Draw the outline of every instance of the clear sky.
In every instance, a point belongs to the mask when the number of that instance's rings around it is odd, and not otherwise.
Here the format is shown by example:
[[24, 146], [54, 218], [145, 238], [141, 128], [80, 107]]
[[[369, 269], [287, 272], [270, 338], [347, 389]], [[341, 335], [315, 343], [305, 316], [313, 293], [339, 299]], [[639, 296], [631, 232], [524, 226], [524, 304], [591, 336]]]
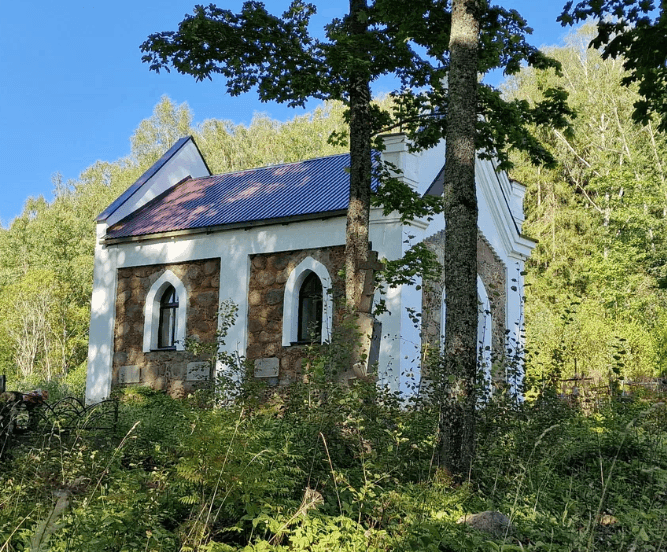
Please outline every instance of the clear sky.
[[[235, 98], [225, 96], [221, 80], [197, 83], [189, 76], [150, 72], [142, 62], [139, 46], [151, 33], [176, 29], [178, 24], [198, 1], [192, 0], [117, 0], [110, 2], [95, 0], [39, 0], [27, 3], [4, 0], [1, 4], [0, 33], [0, 174], [2, 179], [0, 199], [0, 221], [5, 228], [20, 213], [27, 197], [42, 195], [52, 200], [52, 176], [59, 172], [65, 180], [76, 179], [83, 170], [98, 160], [114, 161], [130, 152], [129, 138], [140, 121], [150, 116], [161, 96], [166, 94], [178, 104], [185, 102], [193, 109], [195, 123], [210, 118], [227, 119], [237, 123], [249, 123], [254, 113], [260, 111], [280, 120], [286, 120], [304, 111], [291, 111], [279, 104], [260, 104], [253, 93]], [[539, 46], [560, 44], [567, 31], [555, 21], [564, 3], [550, 1], [508, 0], [503, 2], [504, 7], [517, 9], [534, 29], [532, 44]], [[318, 15], [313, 21], [313, 33], [331, 19], [345, 14], [349, 2], [312, 0], [318, 7]], [[264, 2], [271, 13], [282, 13], [289, 0], [269, 0]], [[226, 0], [218, 6], [237, 11], [241, 6], [241, 0]], [[373, 93], [389, 92], [388, 85], [380, 83]]]

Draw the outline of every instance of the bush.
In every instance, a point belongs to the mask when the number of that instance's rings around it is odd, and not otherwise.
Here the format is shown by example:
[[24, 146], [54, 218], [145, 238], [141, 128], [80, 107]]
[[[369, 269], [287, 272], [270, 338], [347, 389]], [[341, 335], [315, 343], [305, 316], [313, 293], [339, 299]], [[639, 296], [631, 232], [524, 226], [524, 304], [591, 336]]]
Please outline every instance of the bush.
[[[428, 551], [555, 550], [658, 550], [663, 542], [667, 516], [667, 450], [664, 406], [644, 399], [610, 403], [591, 415], [585, 415], [548, 392], [533, 404], [517, 404], [496, 393], [478, 413], [478, 441], [471, 479], [458, 487], [444, 472], [433, 467], [437, 413], [426, 406], [410, 405], [364, 381], [343, 387], [320, 371], [285, 392], [271, 394], [266, 390], [244, 387], [238, 401], [217, 409], [195, 397], [180, 401], [146, 388], [127, 389], [117, 395], [120, 402], [117, 432], [105, 441], [88, 434], [52, 435], [38, 446], [18, 446], [0, 467], [0, 545], [9, 550], [158, 550], [226, 551], [233, 550], [424, 550]], [[498, 538], [456, 523], [465, 514], [487, 510], [500, 511], [512, 518], [513, 531]]]

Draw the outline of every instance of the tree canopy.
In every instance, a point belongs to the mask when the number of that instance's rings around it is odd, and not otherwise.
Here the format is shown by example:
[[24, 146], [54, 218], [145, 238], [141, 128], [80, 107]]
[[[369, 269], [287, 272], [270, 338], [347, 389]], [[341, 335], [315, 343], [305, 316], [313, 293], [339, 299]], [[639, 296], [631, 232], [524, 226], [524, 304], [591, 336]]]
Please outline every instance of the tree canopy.
[[[449, 47], [451, 12], [448, 3], [442, 0], [375, 0], [360, 10], [367, 30], [363, 37], [351, 38], [349, 18], [332, 20], [324, 30], [324, 38], [316, 38], [309, 30], [310, 19], [317, 9], [314, 5], [295, 0], [281, 16], [270, 14], [261, 2], [246, 2], [238, 14], [215, 6], [198, 6], [178, 24], [178, 30], [154, 33], [142, 45], [143, 59], [153, 71], [174, 70], [201, 80], [222, 76], [228, 94], [237, 95], [255, 90], [262, 101], [275, 101], [302, 107], [308, 99], [349, 101], [349, 90], [346, 83], [351, 71], [361, 63], [370, 83], [384, 74], [397, 77], [396, 102], [391, 109], [372, 109], [373, 134], [400, 127], [421, 145], [435, 144], [446, 132], [447, 94], [446, 77], [450, 62]], [[478, 104], [477, 149], [499, 156], [502, 168], [508, 167], [505, 151], [510, 147], [528, 151], [535, 162], [551, 162], [550, 156], [528, 130], [530, 124], [566, 126], [568, 113], [562, 88], [545, 89], [542, 100], [534, 104], [505, 100], [495, 87], [480, 83]], [[480, 52], [477, 69], [479, 75], [500, 67], [506, 75], [516, 74], [524, 63], [540, 69], [557, 68], [559, 64], [529, 44], [525, 37], [533, 31], [518, 12], [482, 2], [480, 12]], [[353, 52], [358, 47], [368, 59], [354, 58]]]
[[590, 46], [601, 49], [603, 59], [622, 58], [625, 71], [622, 81], [624, 85], [638, 84], [639, 97], [634, 103], [633, 119], [645, 125], [655, 116], [659, 119], [658, 130], [667, 131], [667, 91], [665, 84], [667, 77], [667, 16], [665, 12], [666, 4], [661, 1], [658, 9], [652, 0], [644, 0], [637, 2], [631, 2], [620, 0], [590, 0], [576, 3], [568, 1], [559, 19], [565, 26], [591, 19], [596, 20], [597, 35], [592, 38]]

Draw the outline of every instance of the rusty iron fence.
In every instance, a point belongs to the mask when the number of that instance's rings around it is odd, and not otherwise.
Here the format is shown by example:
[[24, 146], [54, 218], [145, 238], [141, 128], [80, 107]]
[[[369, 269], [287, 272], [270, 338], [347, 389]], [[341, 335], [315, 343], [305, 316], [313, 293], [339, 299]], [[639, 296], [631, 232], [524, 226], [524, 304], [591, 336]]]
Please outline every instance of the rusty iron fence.
[[647, 378], [637, 381], [617, 379], [606, 382], [602, 380], [596, 380], [592, 378], [579, 376], [560, 380], [560, 398], [572, 404], [588, 410], [592, 410], [609, 400], [615, 399], [623, 401], [630, 400], [638, 395], [649, 393], [656, 396], [667, 396], [667, 380], [663, 378]]

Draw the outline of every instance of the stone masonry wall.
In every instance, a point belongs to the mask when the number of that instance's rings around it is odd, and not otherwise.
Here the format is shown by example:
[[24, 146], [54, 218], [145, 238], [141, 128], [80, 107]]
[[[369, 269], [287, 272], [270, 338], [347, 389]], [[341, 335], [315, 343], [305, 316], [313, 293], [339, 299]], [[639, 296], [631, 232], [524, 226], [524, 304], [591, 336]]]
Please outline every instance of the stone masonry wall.
[[334, 304], [334, 313], [341, 297], [344, 293], [344, 283], [338, 274], [344, 265], [344, 245], [328, 248], [299, 250], [288, 252], [252, 255], [249, 285], [248, 308], [248, 342], [246, 354], [248, 360], [252, 361], [264, 358], [279, 358], [279, 375], [274, 384], [287, 385], [299, 378], [302, 359], [305, 355], [305, 348], [301, 346], [282, 347], [283, 309], [284, 289], [291, 272], [307, 257], [311, 257], [326, 267], [332, 280]]
[[[506, 311], [506, 268], [503, 262], [499, 259], [483, 236], [478, 232], [477, 249], [477, 271], [486, 289], [491, 306], [492, 328], [492, 349], [494, 358], [500, 358], [503, 354], [505, 349]], [[444, 285], [444, 274], [443, 279], [439, 281], [425, 283], [422, 303], [422, 333], [425, 346], [439, 351], [441, 335], [440, 326], [442, 297]], [[437, 255], [440, 263], [444, 265], [444, 230], [424, 241]]]
[[202, 360], [185, 351], [159, 351], [143, 352], [144, 323], [144, 311], [147, 295], [152, 285], [168, 268], [180, 279], [188, 293], [186, 337], [197, 339], [201, 342], [213, 342], [216, 333], [220, 270], [220, 259], [208, 259], [176, 264], [143, 266], [119, 269], [116, 299], [116, 316], [114, 334], [114, 351], [112, 373], [112, 386], [118, 386], [121, 369], [134, 375], [133, 382], [148, 385], [156, 389], [164, 390], [175, 396], [182, 396], [191, 391], [199, 384], [195, 381], [188, 381], [188, 364]]

